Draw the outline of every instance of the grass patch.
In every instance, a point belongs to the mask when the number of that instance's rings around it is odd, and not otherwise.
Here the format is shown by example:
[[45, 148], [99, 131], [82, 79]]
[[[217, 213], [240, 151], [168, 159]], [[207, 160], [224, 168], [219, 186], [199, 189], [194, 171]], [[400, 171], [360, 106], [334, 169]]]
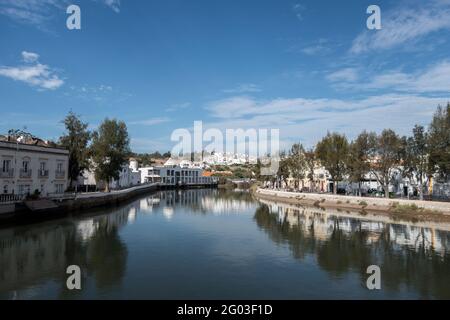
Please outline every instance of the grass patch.
[[427, 209], [419, 207], [415, 204], [399, 204], [398, 202], [394, 202], [391, 206], [390, 212], [393, 218], [397, 220], [401, 219], [405, 220], [409, 220], [413, 222], [416, 222], [430, 220], [440, 220], [444, 218], [444, 216], [441, 211]]
[[339, 205], [342, 204], [342, 201], [338, 200], [340, 201], [337, 201], [338, 206]]
[[321, 203], [325, 203], [326, 199], [321, 199]]
[[369, 204], [365, 201], [359, 201], [359, 205], [364, 206], [362, 207], [367, 207], [368, 205]]

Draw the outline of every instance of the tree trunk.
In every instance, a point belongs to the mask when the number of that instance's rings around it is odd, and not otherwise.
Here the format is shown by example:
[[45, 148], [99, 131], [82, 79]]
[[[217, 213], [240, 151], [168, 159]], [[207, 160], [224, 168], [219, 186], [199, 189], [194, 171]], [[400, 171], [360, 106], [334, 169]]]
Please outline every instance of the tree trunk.
[[105, 183], [106, 184], [105, 187], [105, 192], [108, 193], [110, 192], [109, 187], [109, 179], [107, 179]]
[[333, 180], [334, 184], [333, 185], [333, 192], [336, 196], [337, 194], [338, 185], [337, 187], [337, 181]]
[[420, 177], [419, 182], [419, 192], [420, 200], [422, 201], [424, 200], [423, 189], [423, 181], [422, 177]]

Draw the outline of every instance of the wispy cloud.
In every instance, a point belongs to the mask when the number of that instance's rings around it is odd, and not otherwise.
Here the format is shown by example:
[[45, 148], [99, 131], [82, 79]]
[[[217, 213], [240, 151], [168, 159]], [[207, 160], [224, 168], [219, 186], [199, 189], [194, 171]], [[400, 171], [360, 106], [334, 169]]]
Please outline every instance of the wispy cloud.
[[153, 118], [142, 120], [129, 122], [130, 125], [138, 125], [149, 126], [156, 125], [168, 122], [170, 121], [170, 119], [166, 117], [155, 117], [157, 118]]
[[357, 69], [353, 68], [345, 68], [331, 73], [326, 76], [327, 80], [334, 82], [338, 82], [342, 81], [349, 82], [353, 82], [357, 80], [358, 78], [358, 74]]
[[303, 53], [307, 55], [321, 55], [329, 53], [332, 51], [328, 40], [322, 38], [313, 43], [309, 45], [308, 45], [300, 50]]
[[185, 103], [180, 103], [172, 105], [166, 109], [166, 112], [174, 112], [180, 110], [185, 109], [191, 106], [191, 103], [189, 102], [183, 102]]
[[62, 86], [65, 82], [47, 65], [45, 65], [38, 62], [39, 54], [23, 51], [22, 56], [23, 61], [28, 64], [13, 67], [5, 66], [0, 66], [0, 76], [7, 77], [16, 81], [20, 81], [26, 83], [31, 86], [36, 87], [42, 90], [53, 90]]
[[[65, 14], [65, 8], [72, 3], [68, 0], [0, 0], [0, 15], [4, 15], [17, 22], [36, 26], [42, 29], [46, 29], [46, 24], [54, 18], [56, 11]], [[120, 0], [92, 0], [101, 3], [112, 9], [114, 12], [119, 13], [121, 4]]]
[[339, 70], [326, 76], [329, 81], [336, 83], [337, 88], [341, 89], [360, 90], [380, 90], [387, 89], [393, 92], [426, 93], [435, 93], [446, 94], [450, 93], [450, 61], [441, 61], [422, 69], [411, 72], [406, 72], [399, 70], [387, 70], [374, 76], [366, 76], [362, 79], [359, 78], [356, 70], [351, 68]]
[[447, 0], [432, 0], [423, 2], [422, 7], [409, 6], [405, 4], [399, 9], [393, 10], [382, 15], [382, 30], [374, 31], [367, 30], [358, 35], [353, 42], [350, 52], [356, 54], [362, 53], [374, 50], [380, 50], [393, 48], [408, 42], [418, 41], [430, 34], [438, 31], [450, 29], [450, 2]]
[[100, 0], [98, 1], [102, 2], [109, 7], [114, 11], [117, 13], [119, 13], [120, 12], [121, 0]]
[[281, 139], [293, 142], [299, 139], [307, 145], [312, 146], [328, 131], [337, 131], [345, 134], [350, 138], [355, 137], [360, 131], [367, 130], [380, 131], [385, 128], [391, 128], [402, 134], [409, 134], [413, 124], [428, 124], [438, 104], [446, 104], [450, 96], [440, 98], [419, 96], [419, 95], [386, 94], [359, 99], [306, 99], [302, 98], [284, 99], [278, 99], [263, 101], [248, 97], [234, 97], [229, 99], [211, 102], [206, 108], [216, 120], [208, 124], [209, 127], [219, 128], [241, 128], [245, 129], [256, 128], [269, 128], [280, 129]]
[[236, 88], [230, 89], [226, 89], [222, 91], [225, 93], [231, 93], [235, 94], [244, 93], [250, 93], [259, 92], [263, 91], [255, 84], [252, 84], [251, 83], [247, 84], [242, 84], [238, 85]]
[[306, 8], [303, 4], [299, 3], [297, 3], [293, 5], [293, 10], [296, 16], [299, 20], [303, 20], [303, 14], [306, 9]]

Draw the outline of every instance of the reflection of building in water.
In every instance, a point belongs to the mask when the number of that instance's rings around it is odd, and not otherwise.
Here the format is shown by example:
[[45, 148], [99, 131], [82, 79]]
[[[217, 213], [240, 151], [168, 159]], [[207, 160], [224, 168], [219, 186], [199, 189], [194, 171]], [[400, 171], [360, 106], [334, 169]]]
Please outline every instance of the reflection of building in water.
[[249, 208], [254, 208], [254, 204], [250, 201], [250, 194], [242, 193], [241, 197], [236, 198], [236, 192], [233, 197], [227, 197], [225, 192], [212, 189], [196, 189], [194, 190], [168, 190], [154, 195], [140, 201], [141, 211], [144, 210], [151, 213], [155, 207], [162, 207], [165, 215], [167, 214], [167, 208], [172, 208], [170, 217], [175, 213], [177, 208], [186, 207], [191, 207], [191, 209], [214, 214], [224, 214], [248, 212]]
[[338, 230], [345, 234], [350, 234], [363, 231], [368, 234], [367, 240], [368, 244], [377, 242], [382, 234], [387, 232], [394, 249], [399, 249], [406, 246], [416, 249], [423, 248], [427, 250], [433, 250], [442, 254], [448, 253], [450, 246], [450, 232], [417, 226], [410, 224], [399, 224], [396, 222], [389, 223], [377, 221], [364, 220], [364, 218], [354, 218], [332, 214], [312, 208], [297, 208], [287, 205], [282, 205], [264, 201], [271, 213], [277, 215], [278, 223], [288, 223], [291, 228], [296, 227], [302, 228], [305, 235], [312, 236], [316, 239], [324, 241], [329, 239], [336, 230]]

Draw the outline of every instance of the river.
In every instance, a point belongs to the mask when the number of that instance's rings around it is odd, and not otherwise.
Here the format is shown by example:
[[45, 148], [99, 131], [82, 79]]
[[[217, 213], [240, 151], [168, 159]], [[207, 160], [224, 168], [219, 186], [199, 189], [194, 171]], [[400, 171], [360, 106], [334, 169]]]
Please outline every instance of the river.
[[[439, 299], [450, 299], [450, 227], [446, 225], [419, 226], [412, 223], [397, 221], [378, 221], [361, 215], [335, 212], [257, 201], [247, 192], [206, 189], [202, 190], [164, 191], [145, 196], [124, 206], [106, 209], [37, 224], [0, 229], [0, 299]], [[82, 271], [82, 289], [70, 291], [66, 286], [66, 268], [71, 265], [78, 265]], [[381, 271], [381, 290], [367, 290], [367, 267], [371, 265], [378, 265]]]

